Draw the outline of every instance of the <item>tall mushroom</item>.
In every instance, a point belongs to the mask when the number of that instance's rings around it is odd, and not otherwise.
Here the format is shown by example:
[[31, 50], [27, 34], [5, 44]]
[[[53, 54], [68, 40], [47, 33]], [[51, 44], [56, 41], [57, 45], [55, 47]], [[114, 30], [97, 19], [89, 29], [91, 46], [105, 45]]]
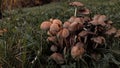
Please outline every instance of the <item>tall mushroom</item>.
[[100, 36], [96, 37], [94, 37], [90, 39], [96, 43], [95, 48], [99, 45], [97, 44], [104, 44], [106, 40], [105, 39], [104, 37]]
[[75, 16], [76, 18], [77, 11], [77, 7], [83, 7], [85, 5], [80, 2], [72, 2], [68, 4], [71, 5], [75, 7], [74, 17]]

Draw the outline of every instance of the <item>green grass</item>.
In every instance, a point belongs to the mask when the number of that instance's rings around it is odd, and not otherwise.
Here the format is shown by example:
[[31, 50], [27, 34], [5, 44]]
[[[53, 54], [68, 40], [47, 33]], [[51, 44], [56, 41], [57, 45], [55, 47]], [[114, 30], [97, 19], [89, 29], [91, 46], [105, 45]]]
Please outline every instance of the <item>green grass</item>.
[[[3, 68], [44, 68], [43, 65], [44, 67], [47, 63], [47, 59], [50, 54], [48, 51], [49, 49], [49, 43], [46, 42], [46, 36], [45, 31], [41, 31], [39, 27], [42, 21], [48, 20], [51, 18], [57, 18], [63, 21], [65, 21], [71, 17], [69, 16], [73, 16], [74, 10], [74, 9], [69, 6], [68, 3], [69, 2], [62, 2], [58, 3], [53, 3], [42, 6], [27, 8], [22, 8], [14, 10], [8, 11], [6, 11], [3, 13], [4, 17], [1, 21], [0, 19], [0, 28], [7, 28], [8, 30], [9, 31], [2, 36], [0, 36], [0, 64], [4, 65], [3, 66]], [[103, 14], [107, 15], [108, 18], [114, 22], [114, 25], [116, 28], [120, 28], [120, 1], [118, 0], [99, 0], [101, 1], [95, 0], [77, 0], [75, 1], [80, 1], [83, 3], [91, 10], [92, 14], [91, 16], [93, 16], [95, 14]], [[120, 43], [120, 39], [119, 39], [114, 40], [113, 38], [113, 46], [114, 44], [113, 53], [119, 62], [120, 60]], [[33, 64], [29, 63], [31, 62], [30, 60], [34, 59], [35, 55], [36, 56], [38, 57]], [[53, 68], [52, 66], [51, 68]]]

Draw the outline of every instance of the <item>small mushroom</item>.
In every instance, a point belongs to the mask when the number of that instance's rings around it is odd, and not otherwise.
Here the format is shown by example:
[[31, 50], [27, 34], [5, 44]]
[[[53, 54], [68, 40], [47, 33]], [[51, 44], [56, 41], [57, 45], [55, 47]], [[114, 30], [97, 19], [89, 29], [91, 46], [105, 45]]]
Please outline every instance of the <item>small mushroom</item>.
[[83, 24], [75, 22], [73, 22], [73, 24], [72, 22], [68, 28], [69, 31], [73, 32], [83, 28]]
[[104, 37], [100, 36], [96, 37], [90, 39], [96, 43], [95, 48], [99, 45], [97, 44], [104, 44], [106, 40], [105, 39]]
[[77, 7], [83, 7], [85, 5], [80, 2], [72, 2], [68, 4], [75, 7], [74, 15], [76, 18], [77, 12]]
[[59, 37], [63, 38], [67, 38], [69, 36], [69, 32], [68, 29], [64, 28], [58, 32], [57, 36], [59, 39]]
[[84, 6], [85, 5], [80, 2], [76, 2], [78, 1], [69, 3], [69, 5], [80, 7]]
[[57, 46], [53, 45], [50, 47], [50, 49], [51, 51], [56, 52], [57, 50]]
[[114, 27], [111, 28], [105, 32], [105, 34], [110, 35], [115, 34], [117, 31], [118, 30]]
[[64, 22], [63, 27], [64, 28], [68, 28], [69, 27], [71, 23], [69, 22]]
[[48, 37], [47, 40], [47, 41], [54, 42], [56, 41], [56, 37], [54, 36], [50, 36], [52, 37]]
[[62, 31], [62, 36], [63, 38], [67, 38], [69, 36], [69, 32], [68, 29], [64, 28]]
[[53, 19], [52, 24], [58, 24], [59, 28], [62, 24], [62, 20], [61, 22], [59, 19]]
[[85, 49], [83, 48], [84, 44], [80, 42], [79, 42], [75, 44], [76, 45], [72, 47], [71, 52], [71, 56], [75, 59], [83, 58], [82, 57], [85, 52]]
[[68, 21], [68, 22], [73, 23], [76, 17], [74, 16], [70, 17], [70, 19]]
[[60, 26], [59, 28], [58, 24], [51, 24], [50, 29], [51, 32], [56, 31], [54, 32], [58, 32], [60, 30]]
[[64, 62], [64, 56], [63, 58], [62, 54], [58, 53], [54, 53], [49, 57], [52, 59], [58, 64], [63, 64]]
[[44, 30], [48, 30], [50, 28], [51, 24], [51, 22], [47, 21], [46, 21], [42, 22], [42, 24], [40, 26], [41, 29]]
[[107, 19], [108, 18], [104, 15], [100, 15], [100, 17], [98, 19], [98, 24], [104, 26], [106, 25], [105, 22]]
[[80, 9], [79, 12], [81, 14], [86, 14], [84, 15], [90, 14], [90, 10], [86, 8], [82, 9]]
[[117, 30], [117, 31], [114, 37], [120, 37], [120, 30]]

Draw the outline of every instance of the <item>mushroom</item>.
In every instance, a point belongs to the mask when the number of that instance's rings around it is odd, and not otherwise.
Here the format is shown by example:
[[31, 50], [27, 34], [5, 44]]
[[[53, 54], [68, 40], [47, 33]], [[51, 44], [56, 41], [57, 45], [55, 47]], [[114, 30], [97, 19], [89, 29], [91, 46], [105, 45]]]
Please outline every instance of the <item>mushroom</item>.
[[83, 57], [81, 56], [85, 53], [85, 49], [83, 48], [84, 44], [80, 42], [79, 42], [75, 44], [76, 45], [72, 47], [71, 51], [71, 55], [74, 59], [78, 59]]
[[42, 22], [42, 24], [40, 26], [41, 29], [44, 30], [48, 30], [50, 28], [51, 24], [51, 22], [47, 21], [46, 21]]
[[60, 29], [61, 28], [57, 25], [59, 24], [51, 24], [50, 28], [50, 32], [58, 32]]
[[98, 24], [104, 26], [106, 25], [105, 22], [107, 19], [108, 18], [104, 15], [100, 15], [100, 17], [98, 19]]
[[107, 19], [105, 15], [95, 15], [93, 18], [93, 19], [90, 23], [94, 25], [98, 25], [105, 26], [107, 24], [105, 22]]
[[120, 30], [117, 30], [117, 31], [114, 37], [120, 37]]
[[54, 36], [50, 36], [52, 37], [48, 37], [47, 40], [47, 41], [54, 42], [56, 41], [56, 37]]
[[76, 18], [77, 11], [77, 7], [81, 7], [85, 5], [80, 2], [72, 2], [68, 4], [71, 5], [75, 7], [74, 15]]
[[58, 64], [63, 64], [64, 62], [64, 56], [63, 58], [62, 54], [58, 53], [54, 53], [49, 57], [56, 62]]
[[111, 28], [105, 32], [105, 34], [110, 35], [115, 34], [117, 31], [118, 30], [114, 27]]
[[62, 23], [59, 19], [53, 19], [52, 24], [58, 24], [59, 28], [62, 24]]
[[84, 15], [90, 14], [90, 10], [86, 8], [82, 8], [84, 9], [80, 9], [79, 12], [81, 14], [86, 14]]
[[85, 5], [80, 2], [76, 2], [78, 1], [69, 3], [69, 5], [81, 7]]
[[68, 21], [68, 22], [73, 23], [76, 17], [74, 16], [70, 17], [70, 19]]
[[100, 36], [96, 37], [90, 39], [96, 43], [95, 48], [99, 45], [97, 44], [102, 44], [106, 42], [104, 41], [106, 41], [104, 37]]
[[69, 36], [69, 32], [68, 29], [64, 28], [58, 32], [57, 36], [59, 39], [59, 37], [63, 38], [67, 38]]
[[50, 47], [50, 49], [51, 51], [56, 52], [57, 50], [57, 46], [53, 45]]
[[68, 28], [69, 31], [73, 32], [83, 28], [83, 24], [75, 22], [73, 22], [73, 24], [72, 22]]
[[68, 28], [69, 27], [71, 23], [69, 22], [64, 22], [63, 27], [64, 28]]

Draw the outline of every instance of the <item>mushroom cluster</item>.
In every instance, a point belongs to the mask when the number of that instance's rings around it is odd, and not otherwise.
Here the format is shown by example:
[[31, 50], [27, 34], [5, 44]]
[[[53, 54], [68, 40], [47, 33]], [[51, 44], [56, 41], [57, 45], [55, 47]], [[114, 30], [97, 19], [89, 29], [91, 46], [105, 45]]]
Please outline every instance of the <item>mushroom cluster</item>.
[[[83, 15], [78, 17], [76, 16], [71, 16], [67, 21], [63, 22], [61, 20], [57, 19], [51, 19], [47, 21], [42, 22], [42, 24], [40, 26], [41, 29], [47, 31], [48, 39], [47, 37], [47, 42], [49, 42], [51, 43], [50, 48], [51, 51], [53, 52], [50, 58], [54, 60], [56, 63], [61, 64], [65, 63], [66, 57], [65, 59], [65, 55], [69, 53], [73, 59], [78, 60], [76, 59], [81, 59], [84, 55], [86, 53], [93, 53], [94, 49], [99, 48], [105, 48], [106, 39], [105, 36], [109, 36], [118, 37], [119, 39], [120, 35], [120, 30], [118, 30], [114, 27], [112, 26], [113, 22], [108, 19], [105, 15], [96, 15], [92, 18], [88, 16], [85, 15], [90, 13], [88, 9], [84, 8], [82, 8], [82, 10], [77, 9], [77, 11]], [[81, 6], [84, 7], [84, 5], [82, 3], [78, 2], [73, 2], [69, 4], [71, 5], [81, 7]]]

